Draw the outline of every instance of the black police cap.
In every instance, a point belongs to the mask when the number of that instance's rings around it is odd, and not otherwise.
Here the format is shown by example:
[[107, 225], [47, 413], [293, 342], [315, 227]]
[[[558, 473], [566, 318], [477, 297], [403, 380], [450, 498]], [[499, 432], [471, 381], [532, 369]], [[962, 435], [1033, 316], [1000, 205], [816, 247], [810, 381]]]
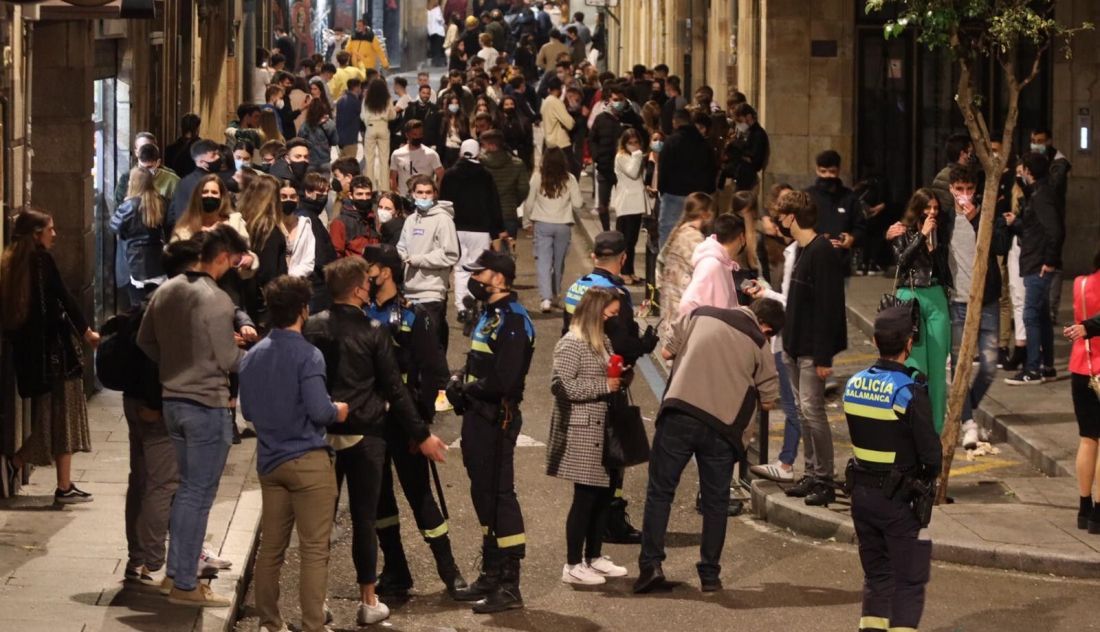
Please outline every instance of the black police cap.
[[603, 257], [621, 254], [626, 251], [627, 245], [625, 237], [621, 232], [612, 230], [599, 233], [594, 240], [594, 254], [598, 257]]
[[913, 334], [913, 325], [910, 306], [893, 306], [882, 310], [877, 315], [874, 322], [874, 337], [879, 340], [905, 340]]
[[474, 263], [464, 264], [463, 268], [467, 271], [476, 273], [486, 269], [501, 273], [510, 282], [514, 281], [516, 275], [515, 262], [511, 257], [504, 253], [486, 249], [481, 254]]

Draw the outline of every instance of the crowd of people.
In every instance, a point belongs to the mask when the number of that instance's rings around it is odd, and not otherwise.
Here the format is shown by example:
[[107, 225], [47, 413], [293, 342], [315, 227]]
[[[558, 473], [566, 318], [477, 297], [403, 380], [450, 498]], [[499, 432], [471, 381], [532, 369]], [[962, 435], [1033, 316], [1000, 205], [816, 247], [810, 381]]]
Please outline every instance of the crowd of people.
[[[260, 51], [253, 94], [217, 139], [202, 138], [197, 115], [183, 116], [178, 139], [164, 147], [146, 131], [133, 139], [133, 168], [119, 180], [110, 227], [117, 235], [116, 284], [133, 308], [113, 319], [96, 363], [101, 377], [117, 374], [133, 449], [127, 507], [128, 582], [156, 587], [174, 603], [221, 607], [231, 602], [199, 580], [227, 564], [202, 548], [207, 519], [231, 444], [255, 434], [263, 498], [262, 539], [256, 563], [256, 603], [264, 629], [286, 629], [278, 608], [279, 574], [294, 526], [300, 540], [302, 629], [323, 630], [333, 507], [346, 481], [362, 626], [390, 616], [379, 596], [405, 594], [414, 586], [400, 534], [395, 473], [449, 596], [485, 614], [523, 606], [518, 580], [527, 543], [512, 465], [535, 329], [515, 290], [516, 240], [531, 236], [539, 311], [563, 313], [562, 335], [554, 347], [546, 473], [575, 484], [565, 528], [563, 583], [593, 585], [630, 572], [602, 553], [604, 541], [641, 544], [635, 592], [646, 593], [663, 584], [664, 534], [680, 474], [693, 455], [699, 464], [703, 533], [698, 570], [703, 591], [718, 590], [733, 467], [743, 458], [756, 410], [782, 407], [784, 442], [777, 461], [751, 468], [812, 506], [834, 503], [838, 487], [825, 395], [835, 357], [847, 347], [845, 296], [853, 271], [874, 272], [884, 243], [896, 253], [896, 297], [920, 304], [913, 345], [887, 322], [879, 349], [895, 371], [902, 361], [927, 381], [928, 420], [937, 435], [944, 428], [948, 370], [955, 365], [971, 288], [984, 284], [977, 375], [964, 403], [962, 444], [971, 449], [980, 439], [973, 415], [1000, 367], [1019, 371], [1006, 382], [1026, 386], [1055, 378], [1052, 326], [1058, 306], [1068, 164], [1042, 129], [1001, 178], [987, 277], [972, 278], [984, 181], [967, 136], [947, 139], [948, 163], [929, 185], [914, 192], [898, 223], [883, 223], [883, 204], [841, 182], [842, 156], [830, 149], [817, 154], [814, 183], [803, 191], [782, 183], [761, 191], [771, 148], [753, 107], [736, 91], [722, 105], [708, 86], [697, 87], [689, 103], [668, 67], [635, 65], [625, 77], [606, 72], [604, 24], [587, 27], [580, 12], [567, 24], [555, 2], [515, 3], [473, 15], [429, 2], [429, 41], [433, 60], [448, 60], [444, 80], [388, 78], [386, 53], [365, 19], [323, 54], [288, 65], [288, 50]], [[28, 210], [18, 215], [3, 261], [3, 326], [15, 340], [20, 395], [31, 399], [35, 432], [8, 466], [11, 478], [25, 465], [56, 465], [58, 503], [92, 501], [71, 479], [71, 454], [91, 447], [81, 381], [84, 347], [101, 343], [67, 292], [49, 252], [55, 238], [49, 214]], [[630, 526], [622, 490], [627, 463], [608, 461], [608, 426], [631, 420], [627, 395], [637, 361], [656, 350], [671, 366], [650, 456], [643, 529]], [[1099, 335], [1100, 271], [1075, 283], [1071, 384], [1082, 436], [1078, 454], [1082, 528], [1100, 533], [1100, 500], [1092, 501], [1100, 409], [1090, 337]], [[454, 558], [445, 511], [431, 491], [431, 476], [447, 448], [429, 428], [434, 414], [452, 409], [462, 416], [462, 455], [483, 537], [479, 578], [467, 584]], [[602, 225], [592, 247], [593, 270], [572, 283], [563, 276], [577, 215], [591, 212]], [[449, 302], [471, 341], [466, 365], [456, 378], [447, 364]], [[638, 326], [641, 311], [662, 315], [659, 328]], [[856, 446], [856, 460], [874, 462], [883, 453]], [[646, 301], [636, 311], [631, 286], [645, 286]], [[801, 439], [805, 473], [795, 480], [795, 460]], [[586, 175], [595, 183], [591, 200], [580, 189]]]

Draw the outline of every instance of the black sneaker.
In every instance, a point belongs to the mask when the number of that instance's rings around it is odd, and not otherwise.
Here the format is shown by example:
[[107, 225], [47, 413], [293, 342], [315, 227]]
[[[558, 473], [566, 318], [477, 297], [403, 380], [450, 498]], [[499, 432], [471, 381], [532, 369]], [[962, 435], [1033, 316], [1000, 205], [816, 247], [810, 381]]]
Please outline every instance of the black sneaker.
[[803, 476], [799, 481], [792, 486], [786, 489], [785, 493], [788, 497], [803, 498], [812, 492], [816, 484], [816, 479], [810, 476]]
[[1007, 347], [1000, 347], [998, 350], [998, 354], [997, 369], [1004, 369], [1010, 358], [1009, 351]]
[[69, 490], [65, 490], [55, 489], [55, 503], [64, 504], [74, 504], [91, 502], [94, 500], [92, 494], [83, 491], [76, 487], [75, 484], [70, 484]]
[[1009, 385], [1030, 385], [1043, 383], [1043, 378], [1038, 372], [1023, 370], [1010, 378], [1005, 378], [1004, 382]]
[[828, 507], [829, 504], [836, 502], [835, 490], [831, 480], [821, 480], [804, 499], [805, 504], [809, 506], [819, 506]]
[[1052, 367], [1043, 367], [1040, 371], [1040, 375], [1043, 382], [1052, 382], [1057, 380], [1057, 371]]

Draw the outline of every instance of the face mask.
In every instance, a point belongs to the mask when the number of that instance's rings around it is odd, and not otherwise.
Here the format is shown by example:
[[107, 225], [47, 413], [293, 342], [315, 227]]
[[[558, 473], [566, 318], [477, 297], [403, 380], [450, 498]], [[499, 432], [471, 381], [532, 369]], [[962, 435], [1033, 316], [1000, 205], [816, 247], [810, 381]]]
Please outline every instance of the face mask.
[[309, 163], [304, 161], [302, 162], [290, 162], [289, 165], [290, 170], [293, 175], [294, 179], [301, 180], [305, 175], [309, 168]]
[[458, 113], [460, 110], [460, 106], [457, 104], [449, 104], [448, 107], [448, 111], [452, 113]]
[[750, 126], [746, 123], [744, 122], [740, 122], [735, 125], [737, 131], [743, 133], [747, 131], [749, 127]]
[[202, 197], [202, 209], [204, 213], [212, 213], [218, 210], [221, 205], [221, 197]]
[[626, 105], [626, 101], [619, 101], [615, 102], [611, 102], [612, 108], [617, 112], [621, 112], [625, 109]]
[[243, 159], [234, 159], [235, 170], [239, 171], [248, 166], [248, 161]]
[[1029, 185], [1023, 176], [1017, 176], [1015, 180], [1018, 186], [1022, 189], [1027, 190]]
[[419, 212], [424, 213], [428, 211], [435, 206], [435, 200], [428, 198], [430, 199], [416, 199], [414, 203], [416, 207]]
[[213, 173], [220, 171], [221, 167], [221, 157], [207, 163], [206, 171]]
[[1031, 152], [1038, 153], [1046, 153], [1046, 145], [1044, 144], [1031, 143], [1030, 148]]
[[330, 182], [331, 190], [339, 193], [342, 189], [342, 185], [340, 181], [336, 178], [332, 178]]
[[658, 140], [651, 143], [651, 150], [659, 154], [662, 150], [664, 145], [663, 141]]
[[368, 284], [368, 294], [371, 302], [376, 302], [376, 298], [380, 290], [380, 283], [378, 282], [379, 276], [367, 276]]
[[283, 109], [285, 105], [285, 103], [284, 99], [280, 99], [276, 101], [274, 105], [275, 105], [276, 109]]
[[503, 108], [503, 112], [507, 115], [510, 116], [514, 114], [515, 110], [515, 108]]
[[788, 227], [783, 225], [781, 221], [777, 220], [776, 223], [777, 228], [781, 235], [789, 239], [793, 239], [793, 235], [791, 229]]
[[472, 278], [468, 280], [467, 288], [470, 294], [478, 301], [486, 302], [491, 298], [491, 293], [488, 287], [483, 283]]
[[324, 197], [313, 199], [307, 197], [302, 200], [301, 205], [302, 206], [310, 210], [318, 213], [323, 210], [326, 204], [326, 200]]
[[151, 176], [155, 177], [157, 174], [159, 170], [156, 166], [151, 168], [147, 169]]
[[284, 215], [290, 215], [294, 214], [298, 206], [298, 202], [293, 200], [283, 200], [281, 203], [281, 209]]
[[385, 224], [392, 220], [394, 216], [394, 211], [387, 209], [383, 209], [379, 208], [377, 212], [377, 216], [380, 224]]
[[408, 138], [408, 144], [411, 148], [415, 149], [420, 147], [422, 143], [422, 138]]
[[841, 181], [839, 177], [822, 177], [818, 178], [818, 182], [826, 189], [831, 191], [837, 189], [841, 185]]
[[366, 200], [353, 200], [353, 204], [356, 210], [362, 213], [366, 213], [370, 211], [373, 207], [373, 200], [368, 199]]

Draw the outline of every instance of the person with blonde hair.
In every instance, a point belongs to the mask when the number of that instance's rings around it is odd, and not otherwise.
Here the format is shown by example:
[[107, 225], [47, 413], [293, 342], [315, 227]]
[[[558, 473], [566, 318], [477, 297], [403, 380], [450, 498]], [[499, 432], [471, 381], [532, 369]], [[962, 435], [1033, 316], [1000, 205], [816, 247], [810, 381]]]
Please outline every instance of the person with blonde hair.
[[622, 389], [621, 377], [607, 377], [607, 367], [612, 351], [611, 342], [605, 334], [605, 322], [618, 315], [621, 301], [617, 293], [607, 288], [593, 287], [584, 293], [574, 312], [567, 332], [555, 345], [550, 389], [555, 397], [547, 451], [547, 474], [574, 482], [573, 501], [566, 520], [567, 560], [562, 572], [562, 582], [571, 584], [596, 585], [605, 583], [605, 578], [626, 576], [627, 570], [614, 564], [601, 550], [613, 493], [610, 473], [602, 461], [602, 447], [609, 399]]
[[99, 335], [86, 322], [78, 305], [66, 288], [56, 264], [50, 253], [56, 238], [53, 219], [47, 213], [27, 209], [14, 218], [11, 239], [0, 260], [0, 318], [5, 336], [11, 343], [19, 396], [30, 400], [31, 434], [11, 459], [6, 461], [5, 481], [11, 490], [24, 465], [56, 466], [57, 485], [54, 495], [55, 502], [65, 504], [91, 502], [92, 495], [77, 488], [71, 479], [73, 452], [90, 452], [90, 437], [83, 383], [83, 352], [79, 338], [94, 348], [99, 344]]
[[136, 167], [130, 171], [126, 199], [116, 210], [110, 221], [110, 229], [116, 233], [124, 246], [130, 282], [127, 287], [132, 304], [140, 304], [156, 286], [167, 279], [161, 263], [161, 251], [166, 240], [165, 219], [167, 201], [156, 189], [155, 178], [147, 168]]
[[659, 333], [665, 345], [671, 337], [672, 316], [678, 314], [680, 300], [684, 291], [691, 279], [694, 266], [692, 259], [695, 248], [704, 241], [714, 217], [713, 200], [710, 195], [696, 192], [687, 197], [681, 219], [671, 233], [669, 239], [659, 253], [657, 262], [662, 320]]

